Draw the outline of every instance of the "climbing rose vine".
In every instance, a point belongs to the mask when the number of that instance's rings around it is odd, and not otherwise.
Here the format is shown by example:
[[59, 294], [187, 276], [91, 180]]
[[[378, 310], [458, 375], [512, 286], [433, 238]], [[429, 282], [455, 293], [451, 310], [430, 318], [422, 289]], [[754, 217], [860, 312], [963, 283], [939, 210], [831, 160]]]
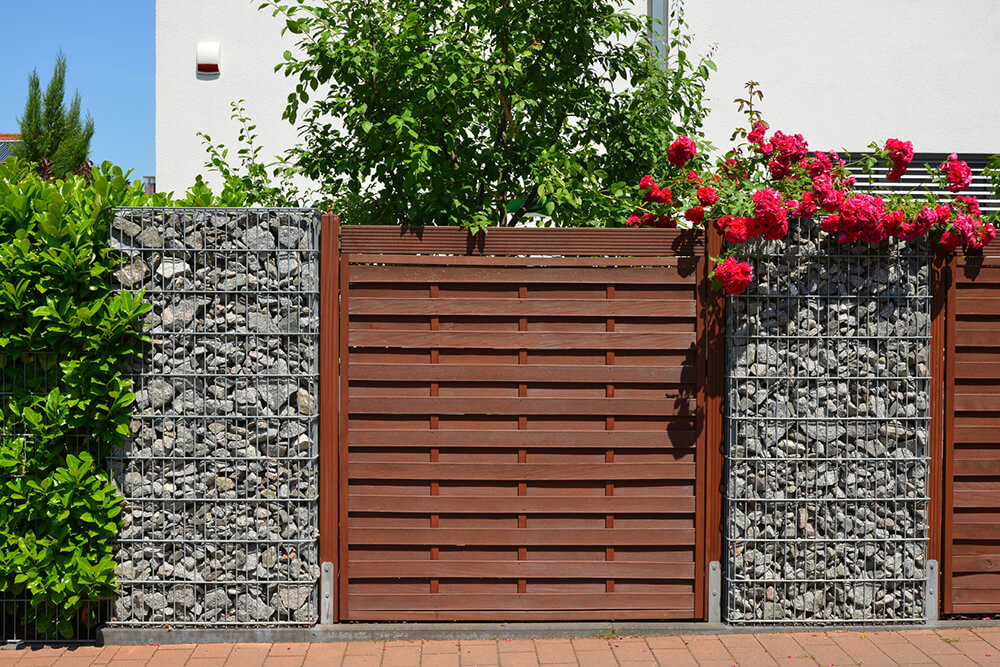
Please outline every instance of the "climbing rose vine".
[[[893, 237], [907, 242], [925, 236], [947, 250], [982, 248], [997, 237], [993, 223], [984, 219], [976, 197], [957, 195], [969, 187], [972, 174], [968, 164], [952, 153], [934, 174], [939, 186], [953, 194], [944, 200], [892, 194], [884, 197], [858, 192], [848, 164], [837, 152], [811, 152], [801, 134], [770, 133], [765, 122], [756, 119], [744, 134], [744, 141], [725, 154], [711, 169], [691, 139], [681, 134], [667, 149], [671, 170], [659, 182], [648, 174], [638, 183], [644, 199], [626, 222], [627, 227], [698, 227], [712, 223], [724, 236], [729, 247], [718, 261], [712, 277], [727, 294], [741, 294], [754, 278], [750, 264], [738, 259], [740, 246], [755, 237], [773, 241], [786, 238], [791, 223], [821, 217], [820, 228], [841, 243], [881, 243]], [[897, 181], [905, 174], [914, 157], [913, 143], [890, 137], [883, 145], [872, 143], [873, 156], [864, 156], [857, 162], [871, 180], [873, 165], [881, 160], [890, 167], [886, 180]]]

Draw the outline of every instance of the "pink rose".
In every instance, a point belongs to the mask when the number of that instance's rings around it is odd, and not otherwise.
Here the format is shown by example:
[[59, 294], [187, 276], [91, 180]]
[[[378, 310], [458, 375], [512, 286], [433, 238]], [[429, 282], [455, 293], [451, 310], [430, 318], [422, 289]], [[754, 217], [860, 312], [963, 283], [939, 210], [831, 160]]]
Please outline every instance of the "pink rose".
[[957, 159], [957, 154], [951, 153], [946, 161], [940, 165], [940, 169], [946, 173], [948, 182], [947, 189], [954, 193], [960, 192], [968, 188], [971, 183], [972, 177], [972, 173], [967, 163]]

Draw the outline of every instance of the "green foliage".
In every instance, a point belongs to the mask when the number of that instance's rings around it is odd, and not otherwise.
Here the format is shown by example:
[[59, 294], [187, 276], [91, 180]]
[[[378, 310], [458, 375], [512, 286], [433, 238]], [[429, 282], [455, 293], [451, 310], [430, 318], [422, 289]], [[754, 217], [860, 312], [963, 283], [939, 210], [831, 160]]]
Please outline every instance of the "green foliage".
[[111, 207], [140, 204], [147, 200], [140, 182], [130, 182], [122, 170], [107, 163], [91, 172], [89, 179], [74, 175], [64, 180], [47, 180], [36, 174], [32, 164], [13, 158], [0, 165], [0, 388], [4, 393], [0, 399], [0, 597], [28, 597], [32, 601], [29, 616], [18, 621], [36, 625], [40, 634], [58, 633], [67, 637], [73, 633], [73, 622], [90, 600], [108, 596], [115, 587], [113, 550], [122, 501], [102, 466], [105, 455], [129, 433], [131, 383], [120, 372], [121, 363], [139, 352], [139, 323], [149, 308], [141, 295], [113, 290], [109, 278], [118, 261], [106, 244]]
[[[625, 219], [640, 175], [657, 172], [666, 159], [667, 146], [680, 132], [701, 139], [705, 84], [714, 64], [689, 56], [690, 39], [678, 10], [668, 42], [669, 64], [657, 57], [648, 41], [648, 22], [622, 9], [620, 0], [577, 0], [569, 4], [529, 0], [400, 0], [396, 2], [269, 0], [261, 5], [285, 20], [285, 31], [297, 36], [297, 51], [286, 51], [278, 69], [297, 82], [284, 116], [298, 126], [303, 142], [287, 156], [301, 174], [316, 182], [329, 203], [352, 223], [485, 226], [518, 224], [530, 212], [547, 213], [552, 225], [603, 225]], [[223, 171], [215, 153], [211, 163]]]
[[[248, 116], [243, 100], [231, 103], [233, 112], [231, 118], [239, 123], [238, 148], [239, 167], [231, 167], [227, 161], [229, 150], [224, 144], [215, 145], [209, 135], [199, 132], [209, 156], [206, 168], [217, 171], [224, 178], [224, 188], [221, 194], [222, 199], [230, 198], [237, 193], [243, 196], [243, 203], [233, 205], [279, 207], [302, 207], [305, 195], [299, 191], [292, 178], [298, 171], [284, 158], [279, 158], [268, 164], [261, 163], [260, 155], [262, 148], [258, 141], [256, 127]], [[201, 190], [205, 187], [200, 175], [194, 189]], [[279, 185], [272, 185], [275, 180]]]
[[53, 75], [47, 86], [43, 97], [37, 70], [29, 76], [29, 91], [23, 116], [19, 119], [21, 140], [14, 150], [15, 155], [38, 165], [39, 173], [50, 178], [62, 178], [74, 172], [89, 175], [88, 158], [91, 138], [94, 132], [94, 122], [88, 115], [85, 121], [81, 119], [81, 99], [79, 92], [75, 93], [68, 108], [64, 105], [66, 60], [61, 52], [57, 57]]

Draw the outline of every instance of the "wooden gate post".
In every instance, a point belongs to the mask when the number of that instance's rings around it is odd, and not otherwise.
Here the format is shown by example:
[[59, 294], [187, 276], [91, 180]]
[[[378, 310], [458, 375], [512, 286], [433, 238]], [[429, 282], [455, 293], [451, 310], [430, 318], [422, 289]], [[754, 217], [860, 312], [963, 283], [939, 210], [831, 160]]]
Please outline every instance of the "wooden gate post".
[[339, 496], [340, 492], [338, 387], [339, 323], [340, 217], [332, 214], [324, 214], [321, 219], [320, 336], [320, 381], [319, 498], [319, 550], [323, 575], [321, 579], [320, 623], [329, 624], [339, 620], [336, 590], [337, 572], [342, 566], [339, 556]]
[[[930, 459], [928, 483], [928, 521], [929, 531], [926, 558], [940, 562], [939, 574], [947, 569], [946, 553], [950, 550], [943, 548], [943, 518], [950, 515], [944, 511], [950, 491], [950, 486], [947, 481], [944, 454], [947, 448], [944, 435], [947, 321], [949, 315], [947, 305], [950, 276], [949, 254], [936, 247], [932, 258], [931, 271], [931, 308], [929, 370], [929, 455]], [[941, 576], [938, 582], [939, 591], [946, 577]], [[948, 599], [947, 595], [939, 597], [939, 601]]]
[[[713, 258], [719, 257], [722, 252], [723, 240], [721, 233], [710, 224], [706, 226], [705, 258], [702, 263], [703, 270], [701, 298], [704, 304], [704, 330], [703, 347], [698, 354], [704, 359], [705, 369], [704, 385], [705, 399], [703, 407], [705, 414], [701, 436], [703, 447], [699, 454], [704, 460], [701, 491], [705, 502], [699, 506], [703, 511], [700, 525], [705, 535], [699, 568], [708, 568], [713, 561], [721, 561], [723, 536], [722, 513], [724, 495], [723, 482], [723, 437], [725, 369], [725, 324], [724, 319], [725, 297], [712, 287], [709, 274], [714, 268]], [[708, 576], [702, 580], [702, 593], [709, 604], [719, 604], [718, 600], [713, 601], [710, 596]], [[705, 618], [709, 617], [709, 609], [705, 609]]]

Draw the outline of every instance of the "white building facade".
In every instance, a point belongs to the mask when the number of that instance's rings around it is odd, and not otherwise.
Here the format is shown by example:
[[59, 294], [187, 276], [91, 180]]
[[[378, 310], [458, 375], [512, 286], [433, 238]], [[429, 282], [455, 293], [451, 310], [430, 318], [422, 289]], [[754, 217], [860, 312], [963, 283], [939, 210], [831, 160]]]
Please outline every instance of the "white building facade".
[[[990, 0], [970, 0], [960, 5], [923, 0], [842, 0], [836, 3], [794, 0], [766, 0], [750, 3], [733, 0], [688, 0], [685, 13], [700, 54], [714, 46], [717, 69], [709, 84], [708, 136], [719, 148], [726, 148], [729, 135], [741, 119], [732, 100], [743, 95], [743, 83], [758, 80], [766, 96], [760, 106], [773, 128], [804, 135], [814, 148], [864, 150], [870, 141], [896, 137], [912, 141], [917, 152], [1000, 153], [1000, 60], [994, 54], [1000, 24], [1000, 4]], [[296, 142], [296, 129], [280, 118], [293, 83], [273, 68], [294, 43], [293, 35], [281, 36], [282, 21], [257, 8], [258, 0], [156, 0], [156, 173], [158, 190], [183, 192], [200, 172], [217, 184], [205, 167], [207, 156], [199, 131], [232, 148], [239, 128], [231, 116], [230, 103], [242, 99], [256, 126], [266, 155], [276, 155]], [[220, 73], [207, 75], [196, 73], [197, 45], [208, 41], [220, 44]], [[661, 15], [668, 0], [625, 0], [634, 12]]]

